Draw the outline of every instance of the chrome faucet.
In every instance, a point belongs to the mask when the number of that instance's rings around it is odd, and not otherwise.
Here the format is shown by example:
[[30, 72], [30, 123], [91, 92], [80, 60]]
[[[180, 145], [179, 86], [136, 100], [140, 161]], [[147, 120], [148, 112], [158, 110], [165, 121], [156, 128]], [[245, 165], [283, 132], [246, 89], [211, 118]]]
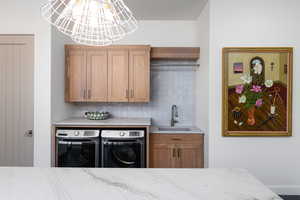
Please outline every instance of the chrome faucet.
[[171, 116], [171, 127], [174, 127], [176, 122], [177, 124], [178, 122], [179, 121], [174, 118], [178, 118], [178, 109], [176, 105], [172, 105]]

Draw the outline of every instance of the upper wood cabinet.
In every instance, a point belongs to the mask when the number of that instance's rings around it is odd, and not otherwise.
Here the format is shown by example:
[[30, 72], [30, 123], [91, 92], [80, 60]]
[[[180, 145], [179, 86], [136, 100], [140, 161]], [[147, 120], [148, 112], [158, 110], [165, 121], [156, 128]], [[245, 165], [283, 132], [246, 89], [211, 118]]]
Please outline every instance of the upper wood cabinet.
[[204, 166], [203, 139], [204, 141], [203, 135], [197, 134], [150, 134], [150, 167], [155, 168], [203, 168]]
[[87, 97], [86, 101], [97, 102], [105, 102], [109, 99], [107, 97], [108, 91], [108, 76], [107, 78], [108, 69], [107, 65], [108, 65], [107, 51], [99, 50], [88, 50], [87, 53]]
[[129, 67], [128, 54], [128, 50], [121, 50], [118, 49], [114, 50], [109, 50], [108, 53], [108, 77], [109, 82], [108, 87], [108, 98], [109, 102], [128, 102], [129, 100]]
[[147, 50], [142, 50], [133, 50], [129, 52], [129, 75], [130, 79], [129, 86], [129, 101], [132, 102], [148, 102], [150, 99], [150, 95], [149, 97], [150, 91], [150, 52]]
[[86, 78], [87, 74], [86, 67], [86, 51], [85, 51], [81, 49], [71, 49], [68, 51], [66, 51], [66, 56], [67, 54], [66, 61], [66, 90], [65, 97], [66, 101], [75, 102], [80, 102], [85, 100], [86, 98]]
[[196, 47], [152, 47], [151, 52], [151, 59], [168, 59], [183, 60], [181, 59], [188, 60], [198, 60], [200, 56], [200, 48]]
[[66, 83], [65, 100], [68, 102], [150, 102], [150, 46], [141, 45], [137, 46], [120, 46], [98, 47], [93, 47], [78, 45], [66, 45]]

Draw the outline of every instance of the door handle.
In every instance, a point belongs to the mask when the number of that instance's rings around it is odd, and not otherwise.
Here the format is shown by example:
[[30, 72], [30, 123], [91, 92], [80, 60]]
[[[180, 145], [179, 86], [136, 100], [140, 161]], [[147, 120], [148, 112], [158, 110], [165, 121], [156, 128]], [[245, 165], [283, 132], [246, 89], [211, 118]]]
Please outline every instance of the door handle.
[[33, 135], [33, 130], [29, 130], [25, 131], [25, 132], [24, 136], [28, 137], [32, 137]]

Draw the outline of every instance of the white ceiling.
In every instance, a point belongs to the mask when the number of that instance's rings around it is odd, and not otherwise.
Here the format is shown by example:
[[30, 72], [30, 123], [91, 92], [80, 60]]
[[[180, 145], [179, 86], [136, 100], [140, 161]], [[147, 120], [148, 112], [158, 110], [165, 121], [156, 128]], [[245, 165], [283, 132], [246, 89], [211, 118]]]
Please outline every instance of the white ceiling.
[[124, 0], [124, 2], [130, 9], [138, 20], [195, 20], [200, 14], [207, 1], [208, 0]]

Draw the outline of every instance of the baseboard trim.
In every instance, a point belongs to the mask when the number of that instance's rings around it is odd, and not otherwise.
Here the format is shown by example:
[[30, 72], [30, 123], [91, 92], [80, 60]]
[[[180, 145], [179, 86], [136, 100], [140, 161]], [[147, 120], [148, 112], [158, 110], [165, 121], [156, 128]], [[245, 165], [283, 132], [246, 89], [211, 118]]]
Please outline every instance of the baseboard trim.
[[271, 185], [269, 186], [268, 186], [271, 190], [277, 194], [288, 195], [300, 195], [300, 185]]

